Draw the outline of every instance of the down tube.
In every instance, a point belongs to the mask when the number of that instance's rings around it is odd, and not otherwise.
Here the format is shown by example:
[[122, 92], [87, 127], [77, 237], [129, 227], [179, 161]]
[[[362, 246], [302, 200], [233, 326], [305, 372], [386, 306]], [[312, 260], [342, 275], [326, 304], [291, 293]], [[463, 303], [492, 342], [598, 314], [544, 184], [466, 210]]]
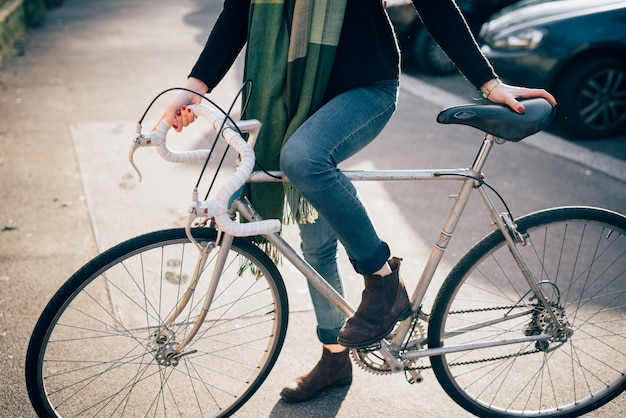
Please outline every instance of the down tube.
[[[276, 233], [272, 233], [264, 236], [273, 246], [318, 289], [323, 295], [347, 317], [354, 315], [354, 308], [333, 288], [324, 280], [314, 268], [298, 255], [296, 251], [283, 239]], [[237, 200], [235, 204], [238, 212], [247, 220], [252, 222], [260, 220], [259, 216], [255, 214], [250, 206], [241, 200]]]

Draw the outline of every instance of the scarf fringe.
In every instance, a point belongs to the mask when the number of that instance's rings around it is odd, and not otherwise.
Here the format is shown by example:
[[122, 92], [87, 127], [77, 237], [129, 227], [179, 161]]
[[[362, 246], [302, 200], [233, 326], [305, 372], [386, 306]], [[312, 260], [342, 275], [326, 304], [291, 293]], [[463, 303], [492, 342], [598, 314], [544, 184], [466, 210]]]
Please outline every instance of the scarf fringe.
[[[281, 253], [269, 242], [261, 237], [255, 237], [255, 243], [264, 253], [268, 255], [272, 261], [277, 267], [283, 265]], [[255, 266], [251, 265], [250, 267], [252, 272], [256, 275], [259, 274]]]
[[314, 224], [319, 215], [316, 209], [304, 198], [297, 192], [293, 186], [290, 185], [285, 187], [285, 206], [283, 212], [282, 224], [298, 223], [301, 224], [312, 223]]
[[[298, 223], [302, 224], [315, 222], [319, 215], [316, 209], [291, 186], [285, 187], [285, 200], [282, 223], [284, 225]], [[279, 266], [283, 265], [282, 255], [275, 247], [262, 236], [255, 236], [254, 242], [265, 254], [269, 256], [273, 263]], [[242, 268], [249, 267], [254, 275], [260, 274], [253, 265], [248, 266], [242, 266]]]

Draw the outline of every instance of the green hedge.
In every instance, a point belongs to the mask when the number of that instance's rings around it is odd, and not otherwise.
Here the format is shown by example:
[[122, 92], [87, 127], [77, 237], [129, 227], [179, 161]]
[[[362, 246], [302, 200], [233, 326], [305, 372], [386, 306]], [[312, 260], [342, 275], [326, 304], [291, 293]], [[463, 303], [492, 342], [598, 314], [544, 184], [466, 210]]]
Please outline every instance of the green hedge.
[[26, 22], [26, 26], [29, 27], [34, 26], [40, 23], [44, 15], [46, 7], [45, 0], [23, 0], [23, 4], [25, 15]]
[[1, 16], [5, 18], [0, 20], [0, 59], [10, 51], [14, 43], [23, 36], [26, 30], [26, 23], [25, 10], [23, 6], [14, 8], [14, 3], [10, 0], [1, 0], [2, 4], [0, 7]]
[[46, 8], [57, 7], [63, 4], [63, 0], [0, 0], [0, 61], [4, 55], [10, 52], [16, 41], [23, 37], [28, 27], [38, 25], [44, 17]]

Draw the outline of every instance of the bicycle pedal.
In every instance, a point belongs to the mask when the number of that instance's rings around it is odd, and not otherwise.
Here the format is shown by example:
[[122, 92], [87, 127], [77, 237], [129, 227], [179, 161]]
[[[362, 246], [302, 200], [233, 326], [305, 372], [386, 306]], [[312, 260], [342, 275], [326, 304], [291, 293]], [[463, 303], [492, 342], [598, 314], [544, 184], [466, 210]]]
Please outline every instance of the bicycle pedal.
[[409, 370], [405, 370], [406, 374], [407, 381], [409, 384], [422, 383], [424, 379], [424, 378], [419, 370], [411, 369], [407, 369]]
[[380, 342], [369, 346], [357, 348], [355, 349], [357, 353], [364, 354], [370, 353], [372, 352], [379, 351], [381, 348], [381, 344]]

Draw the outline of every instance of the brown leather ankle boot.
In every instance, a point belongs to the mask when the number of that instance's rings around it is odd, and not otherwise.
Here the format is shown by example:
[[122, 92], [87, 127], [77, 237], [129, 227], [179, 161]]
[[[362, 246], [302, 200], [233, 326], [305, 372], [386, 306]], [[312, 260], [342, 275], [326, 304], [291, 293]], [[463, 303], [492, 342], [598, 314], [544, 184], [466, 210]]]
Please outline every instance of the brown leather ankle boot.
[[383, 277], [379, 275], [364, 276], [365, 282], [365, 288], [362, 294], [362, 300], [354, 315], [350, 317], [341, 330], [338, 337], [338, 341], [341, 345], [352, 348], [360, 348], [369, 346], [376, 343], [389, 334], [398, 320], [406, 319], [412, 313], [407, 293], [399, 272], [401, 259], [395, 257], [388, 261], [393, 273]]
[[284, 401], [293, 403], [305, 401], [314, 397], [328, 388], [338, 387], [350, 385], [352, 381], [352, 365], [349, 356], [349, 349], [338, 353], [332, 353], [324, 347], [322, 357], [315, 367], [308, 373], [293, 380], [289, 385], [282, 389], [280, 395]]

